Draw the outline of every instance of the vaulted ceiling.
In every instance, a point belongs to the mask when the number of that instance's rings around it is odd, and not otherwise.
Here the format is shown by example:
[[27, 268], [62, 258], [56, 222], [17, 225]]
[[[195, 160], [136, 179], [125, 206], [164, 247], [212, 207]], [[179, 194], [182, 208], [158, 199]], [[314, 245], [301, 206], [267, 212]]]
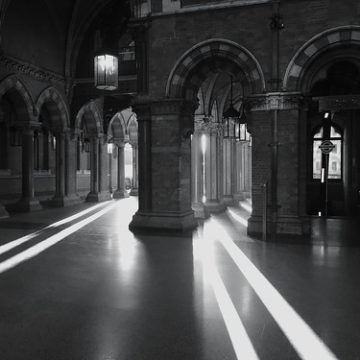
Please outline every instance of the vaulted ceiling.
[[12, 57], [18, 60], [27, 62], [33, 65], [41, 67], [67, 77], [74, 75], [76, 59], [85, 37], [89, 35], [89, 29], [104, 22], [99, 21], [99, 16], [105, 16], [107, 7], [116, 6], [117, 16], [119, 20], [126, 18], [126, 8], [127, 0], [30, 0], [0, 0], [0, 22], [1, 48], [5, 55]]

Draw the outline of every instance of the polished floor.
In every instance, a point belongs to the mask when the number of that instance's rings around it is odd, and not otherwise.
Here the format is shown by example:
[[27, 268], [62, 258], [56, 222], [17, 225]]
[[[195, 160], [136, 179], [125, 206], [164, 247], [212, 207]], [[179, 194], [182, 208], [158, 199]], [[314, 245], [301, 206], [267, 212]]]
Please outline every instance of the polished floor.
[[233, 208], [202, 223], [194, 233], [185, 235], [147, 233], [135, 235], [126, 228], [136, 208], [136, 197], [95, 205], [85, 204], [65, 209], [50, 209], [0, 220], [0, 360], [151, 360], [314, 359], [360, 359], [360, 247], [353, 238], [349, 247], [341, 220], [314, 220], [312, 240], [303, 242], [286, 241], [266, 243], [246, 237], [248, 206]]

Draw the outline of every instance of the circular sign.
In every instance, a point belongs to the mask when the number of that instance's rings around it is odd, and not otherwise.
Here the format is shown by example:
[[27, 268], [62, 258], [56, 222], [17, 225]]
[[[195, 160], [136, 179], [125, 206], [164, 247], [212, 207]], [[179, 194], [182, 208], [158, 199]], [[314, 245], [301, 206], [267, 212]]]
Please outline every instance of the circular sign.
[[319, 147], [319, 148], [323, 154], [329, 154], [335, 147], [335, 145], [329, 140], [324, 140]]

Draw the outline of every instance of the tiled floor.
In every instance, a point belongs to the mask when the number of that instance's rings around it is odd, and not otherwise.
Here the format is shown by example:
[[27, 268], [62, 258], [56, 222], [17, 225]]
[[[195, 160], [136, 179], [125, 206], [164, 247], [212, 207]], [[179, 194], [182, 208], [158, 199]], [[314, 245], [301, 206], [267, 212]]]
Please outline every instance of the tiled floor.
[[[0, 221], [0, 360], [165, 360], [300, 359], [360, 359], [360, 289], [358, 275], [360, 268], [360, 251], [354, 235], [350, 247], [346, 246], [346, 233], [342, 230], [344, 222], [335, 219], [327, 222], [315, 219], [313, 241], [266, 243], [246, 237], [245, 226], [248, 212], [241, 208], [233, 208], [204, 222], [192, 235], [151, 234], [133, 235], [127, 226], [137, 206], [135, 198], [101, 204], [81, 217], [40, 230], [50, 224], [90, 208], [89, 203], [66, 209], [52, 209], [30, 214], [17, 215]], [[11, 241], [39, 230], [36, 236], [15, 243]]]

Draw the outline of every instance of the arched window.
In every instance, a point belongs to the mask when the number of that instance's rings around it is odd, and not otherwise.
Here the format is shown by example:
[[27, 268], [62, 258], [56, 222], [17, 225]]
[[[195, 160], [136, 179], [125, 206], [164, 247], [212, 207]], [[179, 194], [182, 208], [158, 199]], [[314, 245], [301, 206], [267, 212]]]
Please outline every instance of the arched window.
[[[340, 129], [330, 122], [328, 122], [317, 128], [315, 130], [313, 134], [313, 179], [322, 179], [327, 172], [329, 180], [338, 180], [342, 179], [342, 164], [343, 142], [343, 137]], [[327, 155], [322, 153], [320, 146], [324, 140], [330, 140], [334, 147], [332, 151]]]

